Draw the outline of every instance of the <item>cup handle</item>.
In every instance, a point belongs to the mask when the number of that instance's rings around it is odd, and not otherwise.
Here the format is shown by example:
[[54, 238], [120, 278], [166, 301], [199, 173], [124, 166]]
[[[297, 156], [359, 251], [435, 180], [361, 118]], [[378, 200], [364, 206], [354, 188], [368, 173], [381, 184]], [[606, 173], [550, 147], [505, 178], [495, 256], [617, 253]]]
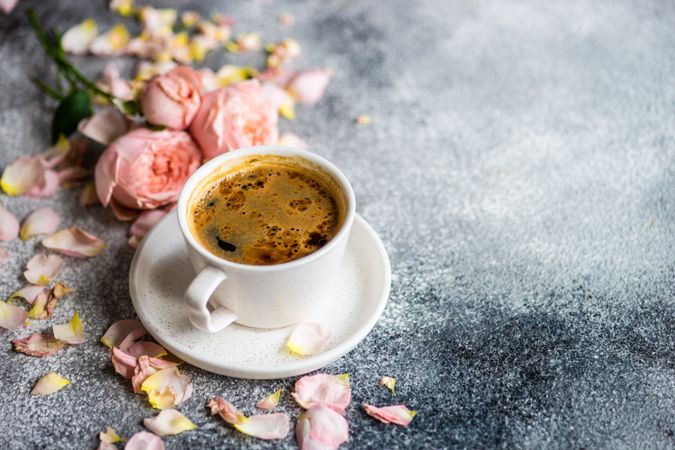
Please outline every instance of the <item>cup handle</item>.
[[232, 312], [226, 308], [219, 306], [210, 311], [207, 306], [209, 300], [220, 283], [227, 279], [227, 275], [223, 271], [212, 266], [206, 265], [193, 280], [187, 289], [184, 295], [184, 302], [188, 308], [189, 312], [189, 320], [195, 327], [203, 331], [210, 332], [216, 332], [222, 330], [236, 320], [237, 316]]

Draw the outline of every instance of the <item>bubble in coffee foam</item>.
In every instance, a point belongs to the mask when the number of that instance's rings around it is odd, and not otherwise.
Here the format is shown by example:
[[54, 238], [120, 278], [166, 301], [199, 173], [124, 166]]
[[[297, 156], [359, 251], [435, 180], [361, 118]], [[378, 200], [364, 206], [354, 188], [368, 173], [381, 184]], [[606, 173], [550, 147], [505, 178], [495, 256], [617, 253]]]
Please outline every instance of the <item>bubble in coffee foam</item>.
[[234, 262], [261, 265], [282, 263], [302, 257], [323, 247], [336, 233], [341, 223], [341, 211], [330, 186], [318, 176], [303, 168], [271, 163], [242, 169], [226, 176], [205, 189], [193, 206], [192, 217], [192, 228], [204, 247], [216, 255]]

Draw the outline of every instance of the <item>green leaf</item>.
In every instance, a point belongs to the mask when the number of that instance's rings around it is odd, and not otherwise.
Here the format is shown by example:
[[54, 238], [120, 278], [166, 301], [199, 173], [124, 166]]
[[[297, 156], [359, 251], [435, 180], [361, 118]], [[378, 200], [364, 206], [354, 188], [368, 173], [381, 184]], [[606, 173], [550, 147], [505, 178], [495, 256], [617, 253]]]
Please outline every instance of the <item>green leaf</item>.
[[90, 95], [85, 92], [80, 90], [76, 90], [61, 101], [54, 114], [52, 124], [51, 135], [52, 143], [56, 143], [61, 134], [67, 137], [77, 130], [77, 127], [80, 121], [93, 115]]
[[118, 98], [113, 98], [112, 102], [119, 110], [121, 112], [126, 115], [131, 116], [136, 116], [140, 114], [140, 106], [139, 102], [133, 100], [125, 101]]

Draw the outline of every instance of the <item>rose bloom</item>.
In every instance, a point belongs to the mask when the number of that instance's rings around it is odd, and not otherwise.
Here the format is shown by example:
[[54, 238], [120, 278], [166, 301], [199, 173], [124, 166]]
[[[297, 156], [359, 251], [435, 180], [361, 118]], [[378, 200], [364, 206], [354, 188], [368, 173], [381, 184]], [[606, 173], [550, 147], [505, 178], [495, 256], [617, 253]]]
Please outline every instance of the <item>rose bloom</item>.
[[197, 146], [187, 132], [170, 130], [154, 131], [144, 128], [138, 128], [122, 136], [111, 143], [98, 160], [95, 171], [95, 181], [97, 193], [101, 203], [105, 206], [112, 202], [128, 208], [139, 209], [153, 209], [176, 201], [184, 184], [188, 178], [200, 165], [201, 155]]
[[201, 76], [191, 68], [186, 66], [179, 66], [164, 74], [156, 76], [146, 86], [141, 99], [141, 106], [143, 114], [148, 121], [155, 124], [178, 130], [184, 130], [190, 125], [201, 105]]
[[208, 160], [222, 153], [238, 148], [276, 143], [278, 134], [276, 109], [265, 99], [262, 88], [257, 80], [251, 80], [238, 83], [219, 90], [208, 93], [203, 96], [202, 104], [189, 130], [194, 139], [198, 142], [204, 156]]

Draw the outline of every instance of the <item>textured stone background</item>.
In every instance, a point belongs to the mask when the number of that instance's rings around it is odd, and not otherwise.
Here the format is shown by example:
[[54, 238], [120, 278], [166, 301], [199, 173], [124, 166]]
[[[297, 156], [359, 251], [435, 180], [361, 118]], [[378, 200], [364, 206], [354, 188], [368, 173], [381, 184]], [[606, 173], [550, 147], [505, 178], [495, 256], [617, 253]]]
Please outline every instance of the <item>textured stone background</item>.
[[[381, 235], [392, 259], [393, 281], [390, 303], [376, 328], [360, 346], [325, 370], [351, 374], [354, 396], [348, 415], [352, 448], [518, 447], [523, 448], [663, 448], [675, 445], [675, 333], [673, 291], [675, 147], [675, 5], [649, 0], [543, 2], [539, 1], [276, 1], [170, 2], [205, 12], [226, 11], [240, 20], [239, 31], [261, 30], [269, 40], [292, 34], [303, 46], [302, 66], [327, 65], [336, 71], [327, 96], [316, 108], [300, 108], [298, 121], [282, 125], [306, 138], [313, 150], [335, 162], [353, 181], [361, 213]], [[63, 191], [50, 201], [0, 197], [0, 201], [20, 217], [41, 205], [52, 205], [63, 214], [65, 225], [78, 224], [111, 242], [105, 253], [86, 261], [69, 260], [62, 279], [78, 291], [59, 306], [53, 322], [65, 322], [75, 309], [80, 310], [90, 340], [43, 361], [11, 352], [10, 339], [27, 332], [0, 332], [0, 441], [2, 448], [95, 448], [97, 432], [110, 425], [128, 438], [153, 411], [112, 370], [107, 351], [96, 340], [112, 321], [133, 316], [126, 276], [133, 251], [125, 245], [125, 226], [115, 222], [107, 209], [80, 210], [75, 192]], [[114, 21], [102, 1], [22, 2], [12, 16], [0, 18], [0, 166], [46, 147], [51, 104], [25, 81], [28, 74], [47, 76], [49, 65], [24, 21], [25, 6], [33, 2], [48, 23], [62, 28], [91, 15], [108, 25]], [[293, 380], [249, 381], [225, 378], [187, 367], [196, 387], [193, 398], [179, 408], [200, 425], [200, 430], [165, 439], [168, 448], [295, 448], [293, 437], [275, 444], [247, 439], [205, 413], [204, 399], [221, 393], [250, 413], [254, 400], [277, 387], [290, 388]], [[376, 381], [385, 374], [399, 378], [398, 399], [420, 412], [409, 429], [383, 425], [367, 417], [358, 406], [365, 401], [381, 404], [392, 400]], [[5, 296], [21, 285], [20, 272], [37, 242], [8, 244], [15, 257], [3, 266], [0, 295]], [[73, 384], [55, 396], [34, 399], [27, 394], [36, 379], [50, 368], [72, 378]], [[288, 31], [274, 20], [283, 10], [296, 16], [297, 25]], [[104, 63], [83, 58], [77, 64], [93, 75]], [[361, 112], [372, 115], [372, 126], [356, 127], [351, 120]], [[229, 56], [219, 53], [208, 58], [207, 64], [218, 68]], [[299, 411], [287, 397], [282, 408], [295, 416]], [[48, 329], [52, 322], [32, 325], [32, 330]]]

